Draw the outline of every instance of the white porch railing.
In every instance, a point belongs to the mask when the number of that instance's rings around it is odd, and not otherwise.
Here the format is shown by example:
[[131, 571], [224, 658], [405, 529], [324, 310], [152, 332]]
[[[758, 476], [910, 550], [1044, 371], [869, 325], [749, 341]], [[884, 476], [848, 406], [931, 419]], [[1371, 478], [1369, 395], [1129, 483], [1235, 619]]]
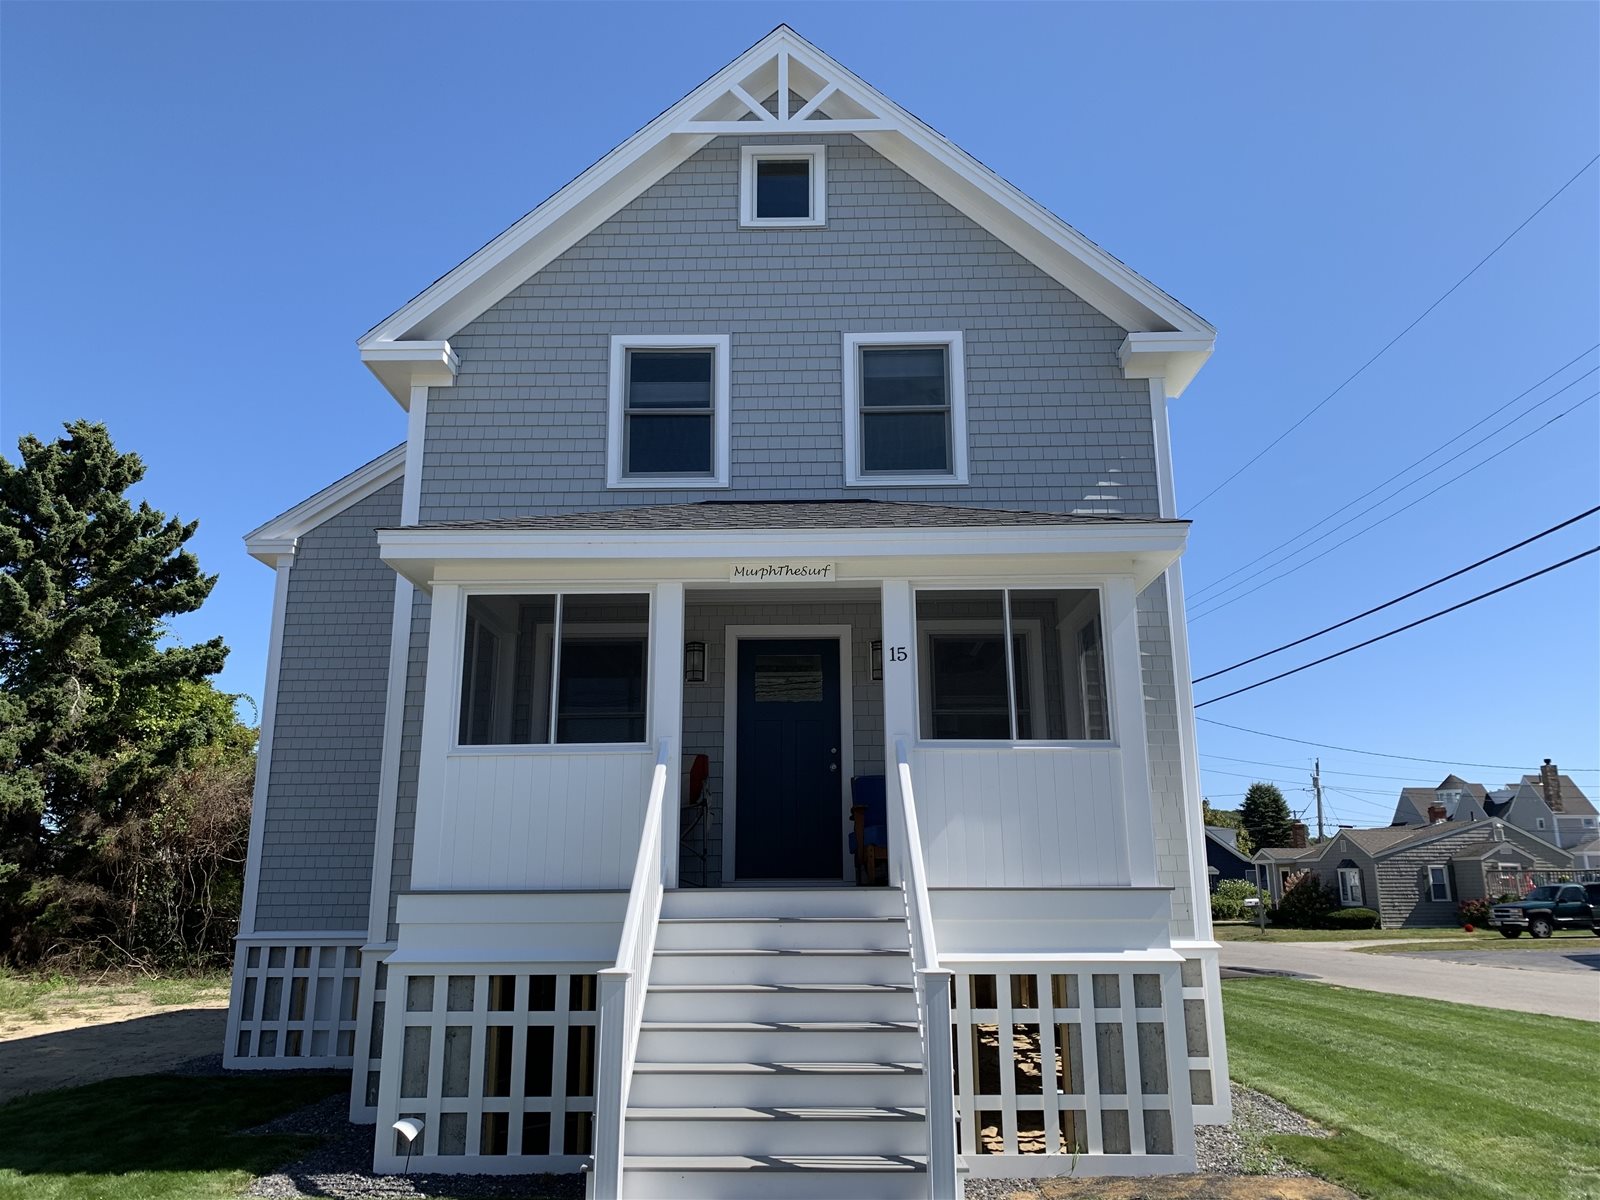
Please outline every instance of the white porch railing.
[[901, 885], [908, 912], [916, 993], [924, 1050], [929, 1193], [931, 1200], [955, 1200], [958, 1190], [951, 1028], [951, 972], [940, 967], [909, 761], [904, 740], [895, 741], [901, 810], [899, 822], [890, 822], [891, 853], [900, 866]]
[[620, 1194], [623, 1162], [623, 1130], [664, 889], [662, 832], [670, 743], [662, 738], [645, 807], [641, 836], [615, 965], [599, 972], [599, 1016], [594, 1164], [588, 1183], [589, 1196], [602, 1200], [614, 1200]]

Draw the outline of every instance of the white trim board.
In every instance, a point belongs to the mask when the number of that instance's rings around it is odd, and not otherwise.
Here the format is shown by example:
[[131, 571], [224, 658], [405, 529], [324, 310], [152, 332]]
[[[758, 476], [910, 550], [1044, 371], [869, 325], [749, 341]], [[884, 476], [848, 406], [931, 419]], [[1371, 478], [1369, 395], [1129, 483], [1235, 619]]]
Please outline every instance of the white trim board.
[[721, 886], [804, 886], [805, 880], [740, 880], [736, 872], [738, 655], [740, 641], [783, 640], [837, 640], [839, 646], [841, 813], [840, 838], [841, 882], [854, 883], [854, 873], [847, 849], [850, 796], [848, 781], [854, 777], [854, 753], [852, 625], [785, 624], [781, 625], [729, 625], [724, 628], [724, 746]]
[[367, 463], [243, 536], [248, 554], [273, 567], [285, 554], [293, 555], [298, 538], [402, 477], [405, 471], [406, 444], [402, 443]]
[[[1209, 324], [783, 24], [367, 333], [360, 341], [363, 358], [402, 404], [401, 380], [386, 377], [374, 352], [415, 346], [435, 364], [448, 339], [720, 134], [852, 133], [1129, 332], [1182, 333], [1209, 344], [1215, 333]], [[750, 109], [748, 84], [760, 89], [786, 72], [791, 89], [812, 92], [800, 113], [788, 114], [788, 96], [782, 97], [781, 117]], [[1169, 386], [1181, 376], [1172, 370]]]

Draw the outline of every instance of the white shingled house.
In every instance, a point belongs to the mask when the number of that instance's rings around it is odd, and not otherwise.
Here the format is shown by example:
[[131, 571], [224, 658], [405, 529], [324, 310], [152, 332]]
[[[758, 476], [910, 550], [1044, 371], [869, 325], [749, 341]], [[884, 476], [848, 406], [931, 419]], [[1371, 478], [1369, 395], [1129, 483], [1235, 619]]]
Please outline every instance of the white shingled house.
[[953, 1197], [971, 1176], [1159, 1173], [1192, 1169], [1195, 1125], [1230, 1118], [1194, 738], [1167, 411], [1212, 351], [1211, 326], [789, 29], [781, 26], [361, 338], [360, 356], [408, 416], [406, 442], [248, 535], [249, 550], [278, 573], [256, 800], [226, 1050], [232, 1068], [350, 1067], [352, 1119], [375, 1123], [375, 1168], [467, 1172], [586, 1171], [595, 1197]]

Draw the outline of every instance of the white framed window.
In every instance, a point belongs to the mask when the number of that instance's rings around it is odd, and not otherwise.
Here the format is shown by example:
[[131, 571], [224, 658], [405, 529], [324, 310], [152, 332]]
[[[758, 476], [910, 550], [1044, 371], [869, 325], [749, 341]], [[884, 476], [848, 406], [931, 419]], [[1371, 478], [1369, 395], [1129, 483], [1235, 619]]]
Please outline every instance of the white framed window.
[[742, 146], [741, 153], [740, 219], [741, 226], [755, 228], [813, 228], [826, 224], [826, 147], [822, 145], [795, 145], [757, 144]]
[[1362, 877], [1358, 868], [1339, 868], [1338, 873], [1339, 888], [1341, 905], [1345, 907], [1359, 907], [1363, 905]]
[[646, 742], [648, 689], [647, 685], [650, 597], [646, 593], [538, 594], [473, 593], [466, 600], [456, 747], [549, 745], [553, 744], [634, 745]]
[[1428, 867], [1429, 877], [1430, 899], [1437, 902], [1449, 902], [1452, 898], [1452, 894], [1448, 870], [1445, 865], [1432, 865]]
[[849, 333], [843, 335], [842, 385], [844, 408], [845, 483], [854, 486], [947, 486], [967, 483], [968, 467], [963, 334], [955, 332]]
[[1541, 817], [1542, 818], [1536, 818], [1536, 828], [1543, 831], [1546, 827], [1546, 823], [1545, 819]]
[[1109, 741], [1111, 734], [1098, 591], [1082, 589], [917, 590], [916, 599], [916, 668], [922, 737], [930, 740], [1038, 742]]
[[611, 340], [608, 417], [607, 482], [611, 488], [700, 488], [728, 486], [730, 421], [730, 337], [725, 334], [614, 335]]

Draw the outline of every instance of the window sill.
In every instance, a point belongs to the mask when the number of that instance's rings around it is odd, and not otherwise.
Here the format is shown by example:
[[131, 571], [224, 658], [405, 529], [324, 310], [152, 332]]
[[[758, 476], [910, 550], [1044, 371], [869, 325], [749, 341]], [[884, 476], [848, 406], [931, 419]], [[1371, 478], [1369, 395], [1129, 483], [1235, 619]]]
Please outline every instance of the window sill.
[[1049, 750], [1058, 751], [1110, 751], [1120, 749], [1119, 743], [1108, 740], [1019, 740], [1001, 739], [989, 740], [967, 739], [919, 739], [913, 745], [918, 750], [936, 750], [945, 749], [967, 751], [1005, 750], [1010, 751]]
[[826, 221], [807, 218], [771, 218], [762, 220], [741, 220], [738, 229], [745, 230], [800, 229], [822, 229], [827, 227]]
[[607, 487], [611, 490], [697, 490], [725, 489], [730, 486], [727, 479], [707, 476], [686, 477], [682, 476], [652, 477], [629, 477], [608, 480]]
[[962, 487], [969, 486], [968, 478], [964, 475], [886, 475], [882, 476], [868, 475], [848, 475], [845, 480], [845, 487], [871, 487], [888, 488], [911, 487]]
[[552, 756], [632, 754], [644, 754], [652, 750], [649, 742], [633, 743], [540, 743], [497, 745], [453, 745], [446, 754], [453, 757], [538, 756]]

